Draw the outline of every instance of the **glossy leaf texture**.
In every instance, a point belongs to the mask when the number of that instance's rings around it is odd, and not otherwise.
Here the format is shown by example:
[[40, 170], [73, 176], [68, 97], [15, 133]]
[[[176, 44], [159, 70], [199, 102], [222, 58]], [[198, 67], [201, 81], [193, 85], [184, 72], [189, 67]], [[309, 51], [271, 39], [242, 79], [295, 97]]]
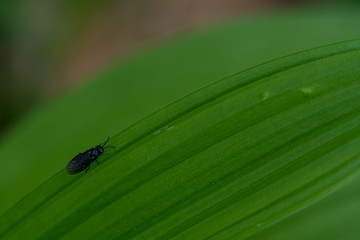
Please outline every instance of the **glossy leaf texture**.
[[109, 144], [117, 147], [109, 150], [107, 160], [85, 173], [72, 177], [63, 170], [52, 177], [2, 216], [0, 220], [0, 236], [5, 239], [208, 239], [242, 239], [295, 212], [327, 194], [358, 172], [360, 164], [360, 101], [360, 41], [349, 41], [306, 51], [263, 64], [213, 83], [163, 108], [110, 139]]

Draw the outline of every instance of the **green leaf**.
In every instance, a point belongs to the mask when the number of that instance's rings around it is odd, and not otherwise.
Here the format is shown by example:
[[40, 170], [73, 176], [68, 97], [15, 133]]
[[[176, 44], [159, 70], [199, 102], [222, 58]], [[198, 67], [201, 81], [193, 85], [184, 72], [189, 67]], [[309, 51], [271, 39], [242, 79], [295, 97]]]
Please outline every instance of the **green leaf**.
[[214, 28], [203, 30], [142, 52], [125, 62], [115, 63], [113, 67], [91, 77], [92, 83], [75, 90], [36, 109], [22, 119], [0, 139], [0, 215], [58, 171], [64, 167], [66, 162], [82, 149], [86, 149], [102, 140], [119, 132], [146, 116], [192, 91], [228, 75], [276, 58], [306, 49], [346, 40], [360, 38], [360, 29], [356, 23], [360, 21], [359, 8], [353, 5], [352, 9], [336, 7], [335, 11], [322, 8], [310, 11], [282, 12], [233, 21]]
[[346, 185], [329, 196], [297, 213], [289, 217], [265, 230], [251, 236], [248, 240], [270, 240], [274, 239], [279, 240], [286, 240], [290, 239], [295, 240], [317, 240], [321, 239], [332, 240], [345, 239], [350, 240], [354, 240], [358, 239], [360, 232], [358, 225], [360, 210], [359, 205], [360, 197], [359, 190], [360, 179], [358, 176], [347, 185]]
[[330, 192], [359, 170], [360, 116], [360, 41], [350, 41], [307, 51], [273, 61], [228, 77], [190, 94], [144, 119], [110, 139], [109, 144], [118, 148], [110, 149], [99, 166], [93, 165], [89, 172], [70, 177], [63, 169], [21, 201], [0, 219], [0, 235], [5, 239], [114, 239], [241, 239], [300, 209]]

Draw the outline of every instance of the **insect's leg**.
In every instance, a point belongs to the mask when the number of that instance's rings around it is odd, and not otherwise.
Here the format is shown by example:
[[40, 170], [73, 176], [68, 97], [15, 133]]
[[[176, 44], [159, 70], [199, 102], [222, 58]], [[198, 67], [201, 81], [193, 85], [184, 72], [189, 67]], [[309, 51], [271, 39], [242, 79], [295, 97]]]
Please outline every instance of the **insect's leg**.
[[90, 168], [90, 164], [86, 169], [86, 174]]
[[96, 160], [97, 166], [99, 163], [97, 159], [96, 158], [95, 162]]

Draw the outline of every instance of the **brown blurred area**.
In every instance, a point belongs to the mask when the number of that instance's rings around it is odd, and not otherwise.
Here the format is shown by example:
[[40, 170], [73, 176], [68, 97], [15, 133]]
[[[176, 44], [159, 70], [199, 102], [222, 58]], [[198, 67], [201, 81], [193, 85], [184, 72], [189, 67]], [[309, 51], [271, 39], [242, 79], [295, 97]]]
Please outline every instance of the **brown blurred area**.
[[151, 44], [171, 36], [194, 30], [207, 25], [231, 18], [238, 17], [266, 9], [297, 5], [312, 4], [320, 1], [259, 0], [255, 1], [235, 0], [153, 0], [149, 1], [137, 0], [97, 1], [93, 0], [85, 1], [44, 1], [21, 0], [10, 3], [0, 3], [0, 75], [0, 133], [15, 120], [32, 107], [44, 101], [76, 84], [85, 82], [90, 74], [97, 71], [116, 59], [121, 59], [142, 46]]

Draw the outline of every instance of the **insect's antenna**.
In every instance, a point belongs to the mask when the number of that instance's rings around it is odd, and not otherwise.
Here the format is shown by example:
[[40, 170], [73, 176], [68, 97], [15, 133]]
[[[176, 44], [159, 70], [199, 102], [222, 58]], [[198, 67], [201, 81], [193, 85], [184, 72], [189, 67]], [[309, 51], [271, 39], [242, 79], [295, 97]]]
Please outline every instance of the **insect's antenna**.
[[102, 147], [104, 147], [107, 143], [109, 140], [110, 138], [109, 135], [106, 141], [103, 145]]
[[108, 147], [103, 147], [104, 149], [109, 148], [116, 148], [113, 146], [106, 146]]

